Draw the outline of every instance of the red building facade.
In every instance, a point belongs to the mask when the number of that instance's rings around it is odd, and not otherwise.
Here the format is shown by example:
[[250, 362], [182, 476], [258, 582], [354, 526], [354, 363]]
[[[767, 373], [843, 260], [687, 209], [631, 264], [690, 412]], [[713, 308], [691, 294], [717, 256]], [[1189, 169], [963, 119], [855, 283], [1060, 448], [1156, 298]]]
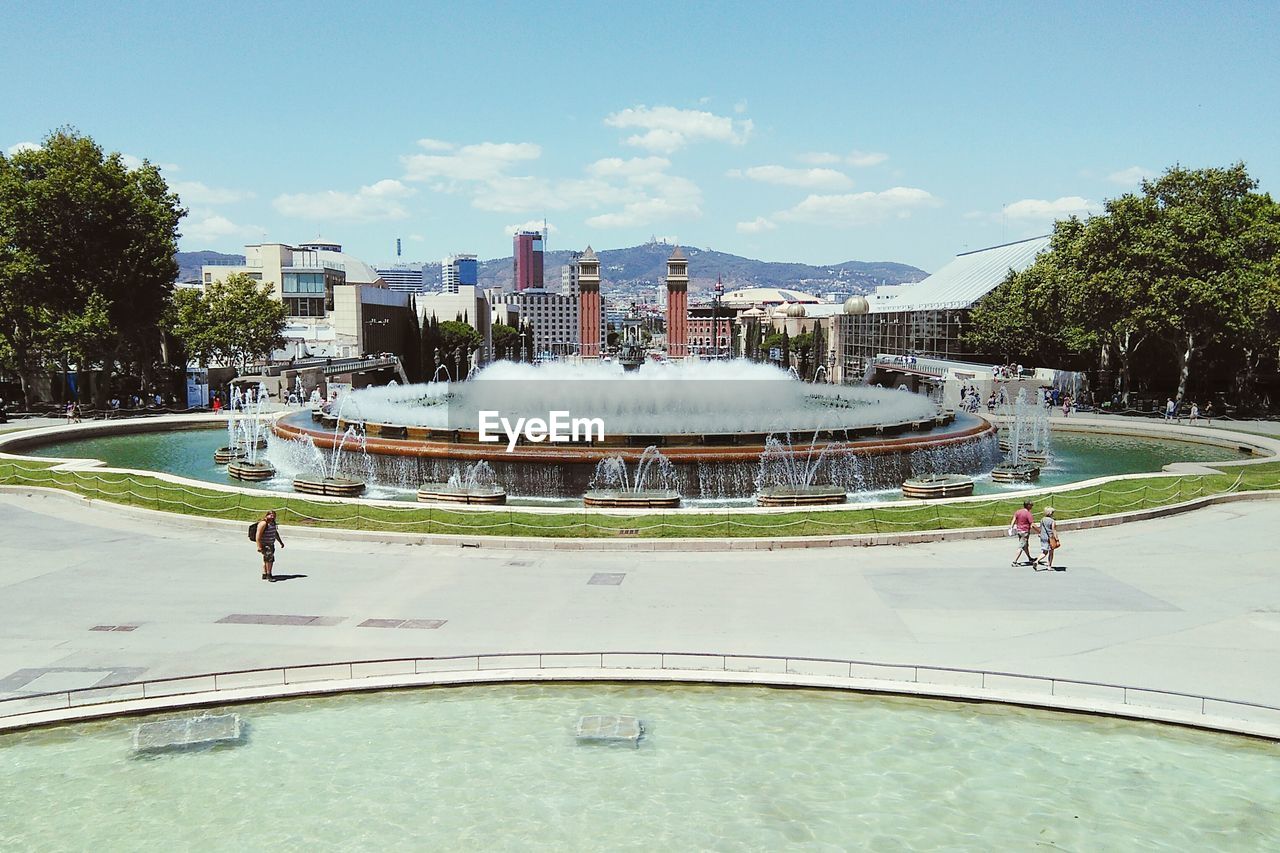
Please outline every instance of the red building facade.
[[601, 324], [600, 263], [592, 248], [589, 245], [578, 261], [579, 309], [579, 341], [580, 353], [583, 358], [600, 358]]
[[677, 246], [668, 260], [666, 282], [667, 292], [666, 323], [668, 356], [672, 358], [683, 358], [689, 356], [688, 341], [688, 261], [682, 250]]
[[513, 277], [515, 290], [520, 291], [530, 288], [543, 288], [544, 281], [543, 237], [541, 233], [522, 231], [515, 234], [513, 240]]

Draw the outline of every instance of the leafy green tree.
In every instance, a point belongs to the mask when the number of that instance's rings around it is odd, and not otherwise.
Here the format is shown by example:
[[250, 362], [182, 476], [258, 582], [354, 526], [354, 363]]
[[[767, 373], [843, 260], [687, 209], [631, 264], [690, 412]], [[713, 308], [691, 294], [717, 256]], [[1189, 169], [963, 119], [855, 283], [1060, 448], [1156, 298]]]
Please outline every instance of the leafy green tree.
[[[84, 367], [96, 365], [109, 375], [131, 366], [147, 386], [160, 346], [160, 322], [178, 269], [174, 261], [180, 219], [186, 213], [155, 167], [146, 161], [138, 168], [128, 168], [119, 153], [105, 154], [93, 140], [68, 127], [49, 133], [40, 148], [0, 157], [0, 330], [29, 402], [35, 373], [46, 361], [74, 358]], [[108, 384], [100, 382], [94, 392], [99, 404], [105, 401]]]
[[491, 328], [492, 342], [495, 358], [505, 358], [514, 354], [519, 344], [519, 333], [515, 327], [502, 323], [494, 323]]
[[479, 332], [467, 323], [459, 320], [440, 322], [439, 327], [441, 346], [450, 353], [461, 352], [468, 357], [483, 344], [483, 339]]
[[287, 321], [284, 304], [273, 298], [271, 283], [260, 282], [243, 273], [234, 273], [207, 286], [203, 292], [182, 288], [175, 294], [167, 312], [168, 330], [192, 359], [205, 366], [214, 361], [220, 361], [244, 370], [252, 361], [267, 357], [284, 343], [282, 333]]

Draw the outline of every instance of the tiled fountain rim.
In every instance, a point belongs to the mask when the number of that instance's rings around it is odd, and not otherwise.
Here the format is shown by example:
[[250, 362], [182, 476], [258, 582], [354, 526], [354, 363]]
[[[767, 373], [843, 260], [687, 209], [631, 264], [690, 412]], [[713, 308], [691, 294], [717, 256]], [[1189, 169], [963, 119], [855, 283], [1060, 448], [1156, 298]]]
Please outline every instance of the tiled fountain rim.
[[1156, 722], [1280, 741], [1280, 707], [1173, 691], [1053, 677], [920, 664], [900, 664], [843, 659], [691, 652], [527, 652], [349, 661], [199, 674], [0, 699], [0, 732], [113, 717], [287, 698], [405, 688], [515, 682], [665, 682], [840, 689], [854, 692], [991, 703]]
[[[53, 468], [85, 470], [146, 476], [181, 486], [260, 497], [264, 491], [182, 477], [159, 471], [109, 467], [98, 459], [35, 457], [8, 452], [9, 447], [34, 446], [81, 438], [183, 429], [196, 429], [225, 423], [224, 415], [198, 414], [115, 420], [37, 428], [0, 434], [0, 461], [9, 460], [54, 463]], [[1280, 457], [1280, 439], [1256, 434], [1147, 421], [1132, 422], [1082, 416], [1050, 420], [1052, 428], [1057, 431], [1134, 436], [1184, 441], [1245, 450], [1259, 454], [1253, 458], [1211, 464], [1216, 468], [1245, 466], [1275, 461]], [[1200, 463], [1173, 463], [1163, 471], [1106, 476], [1040, 489], [1026, 489], [1016, 494], [1032, 498], [1069, 489], [1096, 487], [1109, 482], [1208, 472]], [[649, 513], [706, 515], [731, 514], [761, 515], [794, 513], [795, 507], [682, 507], [674, 509], [590, 509], [591, 514], [625, 516]], [[853, 509], [894, 508], [923, 504], [941, 505], [991, 501], [992, 495], [916, 501], [908, 500], [806, 507], [805, 512], [838, 512]], [[319, 502], [381, 506], [402, 509], [416, 505], [403, 502], [363, 498], [343, 498], [270, 492], [276, 496]], [[510, 512], [549, 515], [583, 512], [582, 508], [522, 506], [510, 508]], [[461, 505], [447, 507], [452, 512], [492, 512], [492, 507]], [[994, 424], [1000, 424], [1001, 416], [978, 415]], [[290, 412], [284, 411], [262, 416], [273, 420]], [[26, 487], [0, 487], [6, 490], [22, 490]], [[511, 542], [513, 537], [492, 537]], [[171, 513], [160, 513], [165, 516], [183, 518]], [[419, 534], [400, 534], [427, 539]]]

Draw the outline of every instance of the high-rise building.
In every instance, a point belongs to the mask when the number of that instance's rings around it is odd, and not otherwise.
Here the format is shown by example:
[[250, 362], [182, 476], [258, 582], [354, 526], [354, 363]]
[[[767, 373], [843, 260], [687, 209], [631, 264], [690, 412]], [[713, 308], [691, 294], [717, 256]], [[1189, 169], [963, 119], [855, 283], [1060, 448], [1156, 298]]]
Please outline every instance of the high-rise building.
[[668, 259], [666, 280], [667, 302], [666, 311], [667, 343], [668, 355], [672, 358], [685, 358], [688, 354], [688, 338], [687, 293], [689, 280], [688, 271], [688, 261], [682, 250], [677, 246]]
[[514, 290], [521, 291], [530, 288], [543, 288], [544, 282], [543, 237], [540, 232], [520, 231], [515, 234], [513, 240], [513, 254]]
[[418, 263], [398, 263], [385, 267], [376, 268], [376, 271], [386, 283], [389, 289], [398, 292], [419, 293], [427, 291], [427, 285], [425, 265]]
[[441, 292], [458, 293], [460, 286], [476, 286], [478, 279], [478, 269], [477, 256], [473, 254], [452, 254], [441, 261]]

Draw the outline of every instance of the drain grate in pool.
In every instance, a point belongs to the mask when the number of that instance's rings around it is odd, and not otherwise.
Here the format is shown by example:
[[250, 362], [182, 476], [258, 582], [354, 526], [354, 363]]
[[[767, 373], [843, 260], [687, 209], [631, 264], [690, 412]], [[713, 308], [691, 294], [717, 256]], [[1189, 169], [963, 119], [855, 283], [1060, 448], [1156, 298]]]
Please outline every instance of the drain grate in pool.
[[199, 716], [162, 720], [140, 724], [134, 731], [133, 748], [136, 753], [154, 753], [205, 748], [221, 744], [231, 744], [240, 742], [243, 731], [239, 714], [232, 713], [216, 715], [204, 714]]
[[627, 743], [638, 748], [638, 743], [644, 732], [643, 724], [637, 717], [624, 715], [586, 715], [579, 718], [575, 731], [576, 738], [582, 743]]
[[332, 617], [282, 614], [231, 614], [218, 620], [216, 624], [278, 625], [283, 626], [333, 626], [343, 621], [346, 617]]
[[617, 586], [621, 585], [626, 575], [625, 573], [594, 573], [588, 582], [588, 585], [610, 585]]

